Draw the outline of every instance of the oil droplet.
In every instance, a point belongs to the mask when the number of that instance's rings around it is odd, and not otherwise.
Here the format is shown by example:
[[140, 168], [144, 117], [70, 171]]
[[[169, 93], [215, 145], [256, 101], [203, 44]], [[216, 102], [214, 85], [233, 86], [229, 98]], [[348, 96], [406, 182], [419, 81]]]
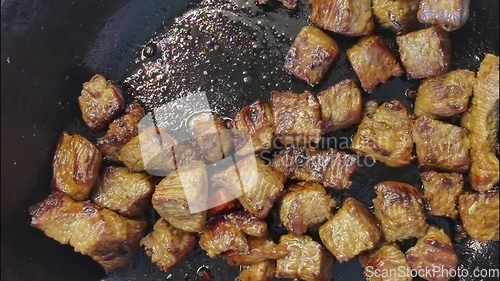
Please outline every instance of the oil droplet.
[[250, 76], [245, 76], [243, 79], [244, 82], [248, 84], [249, 84], [253, 82], [253, 78]]

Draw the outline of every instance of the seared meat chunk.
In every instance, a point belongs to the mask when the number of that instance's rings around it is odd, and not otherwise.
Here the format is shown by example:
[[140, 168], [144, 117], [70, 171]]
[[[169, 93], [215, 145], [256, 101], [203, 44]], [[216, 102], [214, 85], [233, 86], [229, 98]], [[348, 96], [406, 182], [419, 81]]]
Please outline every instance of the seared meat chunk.
[[229, 252], [223, 256], [224, 258], [230, 266], [246, 266], [260, 263], [267, 260], [274, 260], [283, 258], [287, 256], [288, 252], [286, 248], [280, 245], [276, 245], [272, 240], [262, 238], [258, 238], [248, 237], [248, 244], [249, 248], [247, 251], [239, 252]]
[[424, 211], [424, 205], [422, 201], [423, 196], [421, 190], [414, 187], [408, 184], [391, 181], [386, 181], [376, 185], [374, 188], [377, 196], [373, 201], [374, 209], [374, 213], [380, 223], [382, 231], [387, 242], [393, 242], [397, 240], [401, 241], [409, 238], [416, 237], [418, 238], [423, 236], [428, 227]]
[[53, 173], [52, 186], [57, 189], [69, 195], [76, 200], [83, 200], [87, 198], [98, 178], [99, 169], [101, 165], [102, 159], [101, 153], [93, 144], [83, 137], [76, 134], [71, 136], [64, 132], [59, 141], [53, 160]]
[[308, 145], [312, 143], [318, 143], [321, 139], [322, 128], [320, 106], [315, 95], [307, 91], [302, 94], [297, 94], [290, 92], [271, 92], [271, 107], [273, 112], [274, 128], [276, 138], [284, 145]]
[[238, 200], [233, 196], [232, 191], [224, 188], [219, 188], [214, 191], [210, 191], [211, 195], [209, 199], [209, 207], [211, 207], [207, 212], [207, 217], [213, 217], [218, 215], [222, 215], [241, 208], [241, 205]]
[[438, 173], [434, 171], [421, 173], [421, 177], [424, 188], [424, 197], [428, 209], [428, 213], [433, 216], [444, 216], [456, 219], [458, 215], [457, 206], [459, 197], [463, 191], [463, 177], [461, 174], [453, 173], [450, 174], [446, 173]]
[[76, 202], [66, 195], [61, 193], [53, 193], [44, 201], [30, 208], [31, 226], [42, 230], [46, 235], [62, 244], [70, 244], [76, 252], [89, 256], [101, 265], [106, 272], [116, 272], [125, 268], [139, 249], [139, 243], [146, 227], [146, 222], [126, 219], [111, 211], [100, 207], [88, 202]]
[[475, 73], [469, 70], [459, 69], [443, 75], [428, 78], [423, 81], [419, 87], [417, 97], [415, 101], [415, 114], [419, 116], [426, 115], [432, 116], [433, 118], [448, 117], [461, 113], [467, 110], [470, 96], [471, 96], [475, 77]]
[[451, 42], [447, 33], [439, 27], [432, 27], [412, 32], [405, 35], [398, 36], [396, 39], [398, 45], [402, 63], [407, 75], [411, 79], [420, 79], [439, 75], [448, 72], [451, 62]]
[[288, 251], [288, 255], [281, 259], [277, 260], [277, 263], [275, 276], [278, 278], [295, 278], [308, 281], [316, 280], [324, 281], [331, 280], [334, 261], [333, 257], [318, 243], [308, 236], [303, 235], [298, 237], [288, 234], [280, 237], [279, 245], [285, 247]]
[[78, 99], [79, 105], [82, 112], [82, 118], [89, 128], [93, 130], [99, 130], [104, 128], [124, 109], [125, 105], [123, 97], [120, 89], [112, 84], [107, 82], [106, 78], [101, 75], [97, 74], [88, 81], [84, 83], [81, 93]]
[[361, 86], [369, 93], [373, 92], [379, 84], [384, 83], [392, 77], [397, 77], [402, 75], [403, 71], [392, 52], [380, 38], [376, 36], [362, 38], [356, 45], [347, 50], [347, 56], [361, 83]]
[[192, 135], [200, 149], [202, 155], [210, 162], [216, 162], [230, 155], [230, 154], [233, 149], [233, 144], [230, 130], [226, 128], [224, 122], [217, 114], [207, 113], [202, 113], [194, 116], [188, 121], [188, 126]]
[[310, 85], [314, 85], [319, 83], [330, 68], [335, 60], [338, 56], [340, 51], [336, 42], [329, 36], [317, 28], [312, 26], [304, 26], [293, 42], [289, 51], [285, 58], [285, 68], [296, 77], [305, 81]]
[[[407, 261], [404, 253], [394, 244], [386, 244], [373, 251], [361, 254], [359, 258], [361, 264], [365, 270], [364, 273], [366, 280], [377, 281], [412, 281], [411, 275], [405, 276], [402, 273], [410, 272], [410, 268]], [[385, 274], [376, 275], [374, 272], [380, 272]]]
[[447, 236], [442, 229], [439, 229], [431, 225], [424, 236], [418, 239], [417, 244], [409, 249], [406, 253], [406, 257], [411, 268], [417, 272], [426, 272], [426, 269], [431, 269], [437, 267], [441, 268], [442, 271], [434, 275], [424, 275], [420, 277], [430, 281], [445, 281], [450, 279], [454, 275], [450, 275], [450, 272], [456, 270], [458, 263], [458, 257], [454, 250], [450, 237]]
[[285, 7], [290, 10], [296, 10], [298, 6], [298, 1], [300, 0], [280, 0]]
[[150, 199], [155, 187], [151, 180], [151, 176], [146, 173], [138, 173], [130, 172], [126, 167], [106, 167], [98, 181], [91, 195], [92, 201], [96, 204], [116, 212], [123, 216], [130, 217], [136, 217], [141, 216], [150, 204]]
[[417, 118], [413, 127], [413, 138], [416, 145], [416, 151], [420, 165], [425, 169], [437, 169], [450, 172], [464, 173], [468, 171], [470, 164], [470, 159], [469, 155], [470, 143], [468, 139], [466, 130], [461, 127], [435, 120], [428, 116], [422, 116]]
[[447, 31], [453, 31], [463, 26], [467, 22], [469, 14], [469, 8], [470, 0], [421, 0], [418, 12], [418, 19], [420, 23], [432, 25], [439, 25]]
[[152, 197], [152, 203], [154, 208], [161, 217], [165, 219], [176, 228], [184, 230], [188, 232], [200, 232], [204, 227], [206, 219], [206, 210], [208, 191], [208, 184], [207, 175], [204, 163], [200, 161], [194, 161], [190, 163], [180, 167], [162, 180], [157, 186]]
[[362, 118], [363, 109], [362, 100], [362, 95], [360, 90], [352, 80], [346, 79], [327, 89], [322, 92], [317, 96], [321, 109], [321, 116], [323, 124], [323, 132], [326, 133], [334, 132], [339, 130], [347, 128], [360, 122]]
[[310, 19], [315, 25], [324, 29], [348, 36], [356, 36], [367, 35], [373, 32], [374, 26], [371, 9], [371, 0], [310, 0], [311, 10]]
[[351, 149], [356, 152], [372, 158], [375, 160], [380, 161], [391, 167], [402, 167], [410, 164], [413, 150], [413, 140], [411, 134], [414, 118], [408, 114], [407, 109], [397, 100], [384, 103], [379, 107], [375, 101], [371, 101], [366, 104], [364, 116], [358, 129], [354, 136]]
[[411, 30], [418, 25], [417, 14], [420, 0], [372, 0], [372, 10], [373, 14], [383, 28], [393, 30], [397, 34], [405, 33]]
[[335, 200], [328, 195], [325, 190], [320, 184], [312, 182], [300, 182], [287, 189], [287, 194], [283, 197], [280, 212], [280, 221], [291, 234], [298, 236], [303, 235], [310, 227], [324, 222], [333, 215], [332, 209], [337, 205]]
[[339, 262], [345, 262], [353, 258], [361, 252], [375, 248], [381, 239], [381, 233], [374, 216], [362, 204], [350, 196], [344, 201], [343, 205], [334, 217], [321, 226], [319, 230], [319, 235], [326, 248], [336, 257]]
[[499, 241], [499, 192], [492, 192], [490, 193], [485, 193], [481, 194], [475, 193], [466, 193], [460, 196], [459, 201], [459, 213], [465, 229], [471, 238], [481, 241]]
[[253, 265], [247, 266], [243, 266], [240, 275], [234, 281], [268, 281], [273, 279], [275, 274], [276, 266], [276, 262], [272, 260], [267, 260]]

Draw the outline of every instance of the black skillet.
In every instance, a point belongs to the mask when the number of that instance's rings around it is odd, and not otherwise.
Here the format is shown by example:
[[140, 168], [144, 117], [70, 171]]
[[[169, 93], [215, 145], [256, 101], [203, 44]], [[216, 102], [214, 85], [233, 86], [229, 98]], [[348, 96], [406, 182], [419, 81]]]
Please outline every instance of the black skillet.
[[[292, 39], [307, 22], [308, 8], [303, 4], [299, 12], [290, 13], [280, 7], [279, 2], [263, 8], [248, 7], [240, 0], [232, 2], [239, 7], [232, 15], [225, 11], [213, 15], [208, 11], [221, 8], [219, 3], [198, 12], [199, 18], [192, 23], [173, 20], [187, 11], [201, 7], [181, 0], [138, 0], [78, 1], [2, 0], [1, 13], [2, 46], [1, 50], [2, 82], [1, 86], [2, 168], [1, 201], [1, 279], [8, 281], [41, 280], [201, 280], [211, 274], [215, 280], [233, 280], [239, 269], [228, 267], [223, 260], [211, 260], [199, 249], [192, 253], [187, 260], [168, 273], [161, 273], [141, 252], [124, 272], [108, 276], [90, 258], [74, 253], [71, 247], [60, 245], [29, 226], [28, 208], [48, 195], [51, 176], [51, 161], [57, 140], [62, 132], [80, 133], [94, 140], [99, 135], [90, 132], [82, 123], [76, 100], [82, 84], [95, 73], [101, 73], [128, 88], [129, 97], [134, 96], [151, 108], [192, 91], [201, 90], [206, 92], [213, 110], [229, 118], [241, 107], [257, 99], [267, 100], [271, 90], [292, 90], [300, 92], [309, 87], [284, 73], [282, 67], [283, 57]], [[472, 1], [469, 21], [466, 26], [451, 34], [453, 45], [453, 68], [468, 68], [476, 71], [485, 52], [499, 53], [499, 4], [497, 0]], [[174, 25], [179, 27], [177, 36], [185, 37], [191, 51], [207, 51], [208, 64], [196, 56], [199, 52], [182, 53], [186, 48], [178, 44], [170, 46], [167, 58], [173, 54], [183, 54], [170, 64], [183, 75], [169, 73], [170, 81], [162, 81], [145, 88], [143, 78], [126, 79], [141, 68], [150, 69], [150, 64], [163, 55], [161, 37], [165, 29]], [[372, 187], [381, 180], [396, 180], [421, 186], [416, 165], [396, 170], [378, 164], [374, 167], [361, 167], [355, 176], [352, 191], [332, 194], [339, 199], [352, 195], [369, 206], [373, 195]], [[460, 269], [499, 269], [498, 243], [482, 243], [466, 240], [456, 246], [460, 259]], [[417, 86], [414, 81], [395, 79], [364, 98], [382, 101], [398, 99], [410, 107], [412, 100], [405, 96], [406, 89]], [[355, 77], [343, 53], [322, 84], [311, 90], [317, 92], [343, 79]], [[334, 269], [334, 280], [362, 280], [362, 270], [357, 260], [343, 264], [337, 264]], [[342, 148], [355, 129], [328, 136], [323, 146]], [[143, 46], [149, 42], [159, 43], [157, 53], [149, 58], [140, 59]], [[458, 235], [453, 222], [431, 218], [432, 222], [442, 227], [452, 236]], [[277, 238], [284, 231], [277, 225], [275, 212], [268, 217], [273, 236]], [[358, 40], [332, 35], [344, 51]], [[391, 48], [395, 48], [394, 36], [387, 32], [378, 32]], [[202, 15], [212, 15], [218, 20], [204, 19]], [[209, 40], [214, 34], [229, 35]], [[164, 87], [161, 92], [155, 90], [160, 83]], [[456, 280], [473, 280], [463, 277]]]

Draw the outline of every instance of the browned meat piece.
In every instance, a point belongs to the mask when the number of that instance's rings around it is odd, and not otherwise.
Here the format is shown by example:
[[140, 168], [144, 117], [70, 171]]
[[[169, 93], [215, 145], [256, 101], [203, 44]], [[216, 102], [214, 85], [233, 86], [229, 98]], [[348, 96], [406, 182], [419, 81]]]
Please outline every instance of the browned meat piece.
[[240, 275], [234, 281], [269, 281], [274, 278], [276, 266], [276, 262], [272, 260], [267, 260], [260, 263], [249, 266], [243, 266]]
[[345, 200], [342, 206], [335, 216], [322, 225], [319, 230], [319, 235], [326, 248], [336, 257], [339, 262], [345, 262], [353, 258], [361, 252], [375, 248], [378, 244], [381, 238], [381, 233], [374, 216], [359, 202], [351, 197]]
[[277, 263], [275, 276], [278, 278], [295, 278], [308, 281], [326, 281], [331, 280], [334, 261], [333, 257], [318, 243], [313, 240], [308, 236], [303, 235], [298, 237], [288, 234], [280, 237], [279, 245], [283, 246], [288, 250], [289, 254], [284, 258], [277, 260]]
[[359, 258], [360, 262], [364, 269], [364, 275], [366, 280], [377, 281], [411, 281], [412, 279], [411, 275], [404, 276], [411, 271], [405, 256], [405, 255], [396, 245], [390, 244], [386, 244], [373, 251], [361, 254]]
[[420, 0], [372, 0], [372, 10], [373, 14], [383, 28], [392, 29], [395, 33], [400, 34], [405, 33], [411, 30], [418, 25], [417, 14]]
[[499, 192], [493, 192], [491, 193], [486, 193], [482, 194], [474, 193], [466, 193], [460, 196], [459, 201], [459, 213], [465, 229], [471, 238], [481, 241], [499, 241]]
[[450, 174], [446, 173], [438, 173], [434, 171], [421, 173], [421, 177], [424, 188], [424, 197], [430, 215], [435, 216], [444, 216], [456, 219], [458, 215], [457, 206], [459, 197], [463, 191], [463, 175], [455, 173]]
[[361, 83], [362, 88], [369, 93], [373, 92], [379, 84], [384, 83], [392, 77], [397, 77], [402, 75], [403, 71], [392, 52], [380, 38], [376, 36], [362, 38], [362, 39], [354, 46], [347, 50], [347, 56]]
[[191, 118], [188, 122], [188, 127], [200, 150], [202, 155], [210, 162], [216, 162], [230, 155], [230, 154], [233, 149], [233, 144], [230, 130], [226, 128], [224, 122], [217, 114], [205, 113], [201, 113]]
[[434, 25], [440, 25], [444, 29], [448, 31], [453, 31], [463, 26], [467, 22], [469, 14], [469, 8], [470, 0], [421, 0], [418, 12], [418, 19], [420, 23]]
[[224, 255], [224, 258], [230, 266], [246, 266], [260, 263], [267, 260], [275, 260], [283, 258], [287, 256], [288, 252], [286, 248], [280, 245], [276, 245], [273, 241], [262, 238], [256, 238], [248, 237], [248, 244], [249, 248], [247, 251], [239, 252], [230, 252]]
[[416, 151], [420, 166], [425, 169], [437, 169], [448, 172], [464, 173], [468, 171], [470, 164], [470, 159], [469, 155], [470, 143], [468, 139], [466, 130], [461, 127], [435, 120], [428, 116], [422, 116], [417, 118], [413, 127], [413, 138], [416, 145]]
[[458, 258], [455, 252], [450, 238], [442, 230], [430, 225], [426, 234], [418, 240], [416, 245], [409, 249], [406, 253], [406, 257], [411, 268], [417, 272], [428, 272], [437, 267], [441, 269], [440, 272], [436, 272], [436, 274], [421, 274], [423, 279], [431, 281], [445, 281], [455, 276], [451, 272], [456, 270], [458, 263]]
[[487, 54], [481, 64], [473, 90], [473, 96], [470, 109], [462, 116], [462, 126], [468, 130], [471, 143], [471, 157], [472, 163], [469, 176], [469, 180], [473, 188], [481, 193], [492, 189], [500, 181], [500, 167], [499, 160], [495, 154], [495, 151], [498, 147], [499, 113], [499, 57], [489, 54]]
[[195, 161], [180, 167], [162, 180], [157, 186], [152, 197], [152, 203], [154, 208], [161, 217], [165, 219], [176, 228], [190, 232], [199, 232], [204, 228], [206, 219], [206, 210], [208, 191], [208, 183], [206, 169], [204, 163], [200, 161]]
[[328, 195], [323, 187], [319, 184], [311, 182], [300, 182], [287, 189], [287, 194], [284, 196], [280, 210], [280, 220], [287, 230], [290, 233], [297, 236], [304, 234], [310, 227], [324, 222], [328, 219], [333, 216], [332, 210], [337, 204], [335, 200]]
[[201, 231], [199, 244], [202, 249], [206, 251], [209, 256], [213, 258], [217, 257], [219, 254], [230, 251], [240, 252], [249, 251], [249, 247], [246, 235], [257, 237], [267, 237], [268, 233], [267, 224], [263, 221], [258, 219], [249, 213], [244, 211], [237, 212], [212, 218], [207, 222], [206, 228]]
[[347, 78], [346, 80], [342, 81], [322, 92], [317, 96], [321, 109], [321, 113], [323, 125], [323, 132], [326, 133], [334, 132], [339, 130], [347, 128], [360, 122], [362, 118], [363, 109], [361, 92], [354, 82]]
[[424, 205], [422, 201], [422, 192], [418, 189], [408, 184], [391, 181], [386, 181], [375, 185], [375, 191], [377, 196], [373, 201], [374, 209], [374, 213], [378, 220], [386, 241], [393, 242], [397, 240], [401, 241], [409, 238], [416, 237], [418, 238], [423, 236], [428, 227], [424, 211]]
[[339, 54], [340, 50], [336, 42], [327, 34], [315, 27], [311, 26], [304, 26], [293, 42], [289, 51], [285, 58], [285, 68], [296, 77], [305, 81], [311, 85], [315, 85], [319, 83], [328, 71]]
[[139, 243], [146, 227], [146, 222], [126, 219], [111, 211], [97, 206], [88, 202], [75, 202], [67, 195], [60, 193], [53, 193], [44, 201], [30, 208], [30, 215], [32, 215], [31, 225], [43, 231], [46, 235], [62, 244], [70, 244], [76, 252], [90, 256], [104, 268], [106, 272], [116, 272], [125, 268], [139, 249]]
[[418, 94], [415, 103], [414, 113], [419, 116], [425, 115], [429, 115], [434, 118], [449, 117], [466, 111], [468, 106], [470, 95], [471, 97], [475, 77], [475, 73], [469, 70], [459, 69], [449, 73], [435, 77], [428, 78], [422, 82], [418, 90]]
[[116, 212], [123, 216], [132, 217], [136, 217], [141, 216], [150, 204], [151, 196], [155, 187], [151, 180], [151, 176], [146, 173], [138, 173], [130, 172], [126, 167], [106, 167], [98, 181], [91, 195], [92, 201], [96, 204]]
[[374, 28], [374, 23], [372, 18], [371, 5], [371, 0], [310, 0], [311, 10], [310, 20], [316, 25], [326, 30], [328, 30], [348, 36], [358, 36], [371, 34]]
[[208, 209], [207, 213], [207, 217], [213, 217], [218, 215], [222, 215], [241, 208], [241, 204], [239, 202], [234, 196], [231, 191], [224, 188], [219, 188], [213, 191], [208, 202], [210, 202], [210, 206], [214, 206], [212, 208]]
[[302, 94], [297, 94], [290, 92], [271, 92], [271, 107], [273, 112], [274, 128], [275, 136], [283, 145], [308, 145], [312, 143], [317, 143], [321, 140], [322, 128], [320, 106], [315, 95], [307, 91]]
[[354, 136], [351, 149], [356, 152], [384, 163], [388, 166], [393, 167], [402, 167], [410, 164], [412, 156], [413, 146], [413, 139], [411, 135], [414, 117], [409, 115], [406, 108], [396, 99], [378, 106], [374, 100], [367, 103], [363, 119]]
[[107, 82], [106, 78], [101, 75], [97, 74], [90, 79], [90, 81], [84, 83], [81, 93], [78, 99], [79, 105], [82, 112], [82, 118], [89, 128], [93, 130], [99, 130], [105, 128], [113, 119], [113, 118], [123, 110], [125, 106], [124, 100], [120, 89], [112, 84]]
[[141, 240], [141, 244], [145, 249], [146, 254], [150, 257], [152, 262], [158, 266], [163, 271], [167, 271], [180, 262], [192, 251], [197, 247], [197, 238], [196, 234], [190, 233], [177, 229], [172, 226], [164, 219], [160, 219], [155, 223], [153, 231]]
[[101, 165], [102, 157], [100, 152], [93, 144], [83, 137], [76, 134], [71, 136], [64, 132], [59, 141], [53, 160], [53, 173], [52, 186], [57, 189], [69, 195], [76, 200], [83, 200], [87, 198], [98, 178], [99, 169]]
[[411, 79], [420, 79], [439, 75], [448, 72], [451, 62], [451, 42], [447, 33], [439, 27], [432, 27], [426, 29], [420, 30], [396, 37], [402, 63], [407, 75]]
[[280, 0], [285, 7], [290, 10], [296, 10], [298, 7], [298, 0]]
[[124, 114], [110, 124], [106, 135], [98, 139], [96, 145], [103, 155], [106, 160], [114, 162], [119, 162], [119, 154], [122, 147], [134, 137], [138, 135], [138, 124], [145, 115], [144, 109], [135, 101], [130, 104], [127, 107]]

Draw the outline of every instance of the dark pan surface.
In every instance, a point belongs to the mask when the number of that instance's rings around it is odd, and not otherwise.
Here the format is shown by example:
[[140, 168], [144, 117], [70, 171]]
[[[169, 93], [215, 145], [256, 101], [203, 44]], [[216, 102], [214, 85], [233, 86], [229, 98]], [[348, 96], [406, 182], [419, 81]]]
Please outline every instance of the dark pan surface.
[[[2, 1], [2, 143], [2, 280], [159, 280], [201, 280], [206, 267], [216, 280], [234, 280], [239, 268], [229, 268], [223, 260], [211, 260], [199, 249], [192, 253], [186, 261], [167, 274], [160, 272], [141, 252], [125, 271], [107, 277], [91, 259], [74, 253], [70, 247], [60, 245], [29, 226], [28, 207], [48, 196], [51, 173], [50, 164], [57, 140], [62, 131], [83, 134], [92, 139], [98, 135], [89, 132], [82, 123], [76, 100], [83, 82], [97, 72], [117, 82], [125, 82], [132, 96], [136, 97], [150, 109], [193, 91], [205, 91], [214, 111], [229, 118], [242, 107], [258, 99], [267, 100], [271, 90], [293, 90], [299, 92], [309, 89], [316, 93], [346, 78], [355, 78], [344, 51], [358, 40], [332, 34], [343, 53], [325, 80], [316, 88], [311, 88], [286, 74], [282, 67], [284, 56], [292, 40], [307, 21], [308, 8], [303, 5], [299, 12], [290, 13], [281, 8], [279, 2], [270, 7], [257, 8], [240, 0], [233, 0], [231, 4], [209, 3], [205, 5], [188, 5], [182, 0], [158, 1], [74, 1]], [[453, 68], [477, 69], [485, 53], [491, 52], [498, 55], [498, 1], [472, 1], [469, 23], [451, 35], [453, 46]], [[373, 186], [383, 180], [396, 180], [421, 186], [417, 165], [395, 169], [378, 164], [374, 167], [361, 167], [354, 177], [353, 188], [347, 192], [332, 194], [340, 200], [351, 195], [369, 206], [374, 197]], [[467, 240], [457, 246], [461, 269], [499, 268], [498, 243], [483, 243]], [[396, 78], [365, 98], [380, 101], [398, 99], [408, 106], [412, 101], [405, 96], [406, 89], [416, 87], [415, 82]], [[357, 260], [334, 266], [334, 280], [362, 280], [362, 270]], [[343, 149], [355, 129], [326, 136], [323, 146]], [[141, 48], [150, 41], [158, 43], [158, 55], [150, 59], [140, 59]], [[170, 71], [157, 82], [146, 83], [147, 77], [137, 74], [140, 68], [144, 73], [161, 74], [169, 64]], [[285, 232], [278, 226], [275, 211], [268, 219], [275, 239]], [[431, 217], [431, 221], [455, 236], [454, 223]], [[394, 35], [385, 32], [380, 34], [391, 48], [395, 48]], [[168, 35], [187, 39], [166, 45]], [[195, 11], [177, 20], [173, 20], [187, 11]], [[162, 47], [167, 51], [165, 57], [168, 63], [160, 59], [164, 54]], [[194, 106], [186, 114], [197, 110]], [[199, 51], [207, 53], [200, 58]], [[311, 236], [318, 239], [313, 230]]]

